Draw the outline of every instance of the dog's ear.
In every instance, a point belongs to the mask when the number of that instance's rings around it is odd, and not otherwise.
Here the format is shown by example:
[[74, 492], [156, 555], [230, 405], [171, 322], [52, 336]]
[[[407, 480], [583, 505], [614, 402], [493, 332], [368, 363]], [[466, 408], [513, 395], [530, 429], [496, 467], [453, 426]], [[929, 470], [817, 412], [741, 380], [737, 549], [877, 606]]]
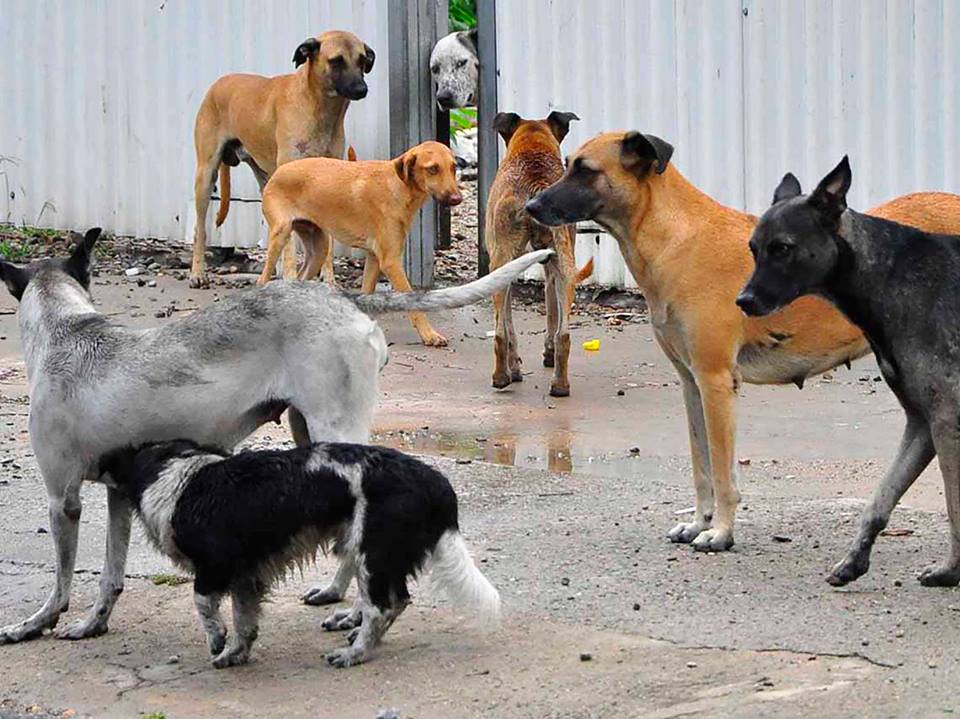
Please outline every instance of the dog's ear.
[[89, 288], [90, 276], [90, 265], [94, 246], [101, 234], [101, 228], [91, 228], [86, 233], [81, 241], [75, 248], [64, 264], [64, 270], [82, 285], [85, 289]]
[[562, 142], [569, 130], [569, 125], [571, 121], [575, 120], [579, 121], [581, 119], [573, 112], [551, 111], [546, 120], [547, 123], [558, 142]]
[[809, 201], [833, 227], [839, 223], [840, 217], [847, 207], [846, 196], [852, 181], [852, 174], [848, 158], [846, 154], [837, 166], [823, 178], [817, 187], [809, 197]]
[[792, 173], [788, 172], [783, 177], [776, 189], [773, 196], [772, 204], [776, 204], [785, 200], [791, 199], [802, 194], [802, 189], [799, 181]]
[[458, 39], [470, 50], [475, 54], [478, 54], [478, 28], [472, 28], [472, 29], [458, 33]]
[[412, 152], [408, 151], [393, 161], [394, 167], [397, 174], [404, 183], [411, 183], [415, 178], [414, 173], [416, 162], [416, 154]]
[[301, 43], [294, 52], [292, 62], [298, 67], [303, 64], [316, 57], [320, 49], [321, 44], [319, 40], [315, 38], [310, 38]]
[[503, 139], [506, 145], [509, 145], [510, 139], [523, 119], [517, 114], [512, 112], [508, 113], [501, 112], [496, 115], [493, 121], [493, 127]]
[[376, 56], [374, 50], [368, 45], [364, 44], [365, 51], [364, 58], [363, 71], [365, 74], [371, 72], [374, 66]]
[[665, 172], [674, 150], [673, 146], [664, 140], [654, 135], [643, 134], [636, 131], [630, 131], [625, 134], [621, 142], [620, 159], [623, 166], [640, 178], [646, 176], [652, 166], [658, 175]]
[[22, 268], [8, 262], [0, 260], [0, 277], [3, 281], [12, 296], [19, 302], [32, 276], [32, 272], [27, 268]]

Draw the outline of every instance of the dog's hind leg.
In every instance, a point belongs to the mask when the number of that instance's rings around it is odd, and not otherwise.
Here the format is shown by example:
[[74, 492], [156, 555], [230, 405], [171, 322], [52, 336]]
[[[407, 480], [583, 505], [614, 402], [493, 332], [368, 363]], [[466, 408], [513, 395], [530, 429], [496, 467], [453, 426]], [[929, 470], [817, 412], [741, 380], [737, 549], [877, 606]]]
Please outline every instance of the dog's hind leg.
[[[570, 394], [568, 371], [570, 348], [570, 340], [568, 319], [572, 304], [573, 290], [572, 278], [565, 275], [553, 260], [548, 263], [548, 270], [554, 277], [552, 285], [553, 297], [546, 300], [555, 307], [556, 319], [554, 341], [554, 355], [555, 361], [554, 374], [549, 392], [551, 396], [564, 397]], [[550, 267], [551, 263], [555, 266], [551, 273]]]
[[[205, 252], [207, 244], [207, 215], [216, 177], [221, 160], [221, 149], [219, 141], [213, 133], [201, 134], [198, 129], [197, 141], [197, 162], [194, 191], [196, 215], [196, 223], [193, 246], [192, 263], [189, 284], [193, 288], [207, 287], [209, 282], [206, 276], [205, 259]], [[201, 108], [201, 114], [205, 112], [206, 108]], [[202, 118], [198, 117], [198, 128]]]
[[709, 528], [714, 508], [714, 499], [711, 478], [711, 466], [702, 401], [699, 389], [691, 372], [677, 359], [670, 357], [681, 380], [686, 413], [693, 468], [693, 474], [696, 497], [696, 504], [693, 522], [680, 522], [667, 534], [671, 542], [680, 543], [691, 543], [699, 534]]
[[286, 245], [290, 243], [290, 236], [293, 230], [292, 222], [285, 220], [278, 220], [270, 227], [267, 256], [260, 276], [257, 281], [257, 285], [264, 285], [273, 278], [279, 258]]
[[0, 645], [22, 641], [39, 636], [45, 629], [51, 629], [56, 625], [60, 615], [68, 608], [71, 586], [75, 567], [81, 508], [80, 487], [85, 475], [85, 469], [75, 467], [69, 468], [44, 469], [42, 462], [41, 468], [47, 488], [49, 500], [50, 533], [54, 541], [56, 565], [54, 587], [44, 604], [36, 613], [20, 623], [0, 628]]
[[56, 632], [57, 637], [63, 639], [82, 639], [98, 636], [107, 632], [109, 619], [117, 599], [124, 589], [125, 569], [130, 536], [132, 515], [132, 504], [126, 495], [121, 491], [111, 487], [108, 491], [108, 516], [109, 520], [106, 543], [106, 556], [104, 568], [100, 579], [98, 599], [86, 617], [71, 624]]
[[226, 645], [227, 629], [221, 614], [220, 609], [223, 594], [219, 592], [201, 593], [197, 588], [197, 583], [195, 583], [194, 601], [202, 627], [205, 633], [210, 654], [215, 657], [221, 653]]
[[217, 669], [244, 664], [249, 661], [250, 652], [258, 634], [262, 593], [253, 578], [245, 578], [236, 582], [231, 588], [234, 626], [225, 648], [212, 662]]
[[[835, 586], [842, 586], [868, 572], [870, 555], [875, 539], [887, 524], [891, 513], [902, 496], [932, 460], [935, 454], [934, 442], [927, 421], [920, 416], [907, 414], [907, 422], [896, 457], [881, 482], [875, 490], [862, 515], [859, 531], [846, 556], [833, 569], [826, 581]], [[945, 483], [947, 475], [944, 471]]]
[[946, 562], [939, 566], [926, 569], [920, 574], [919, 581], [925, 586], [957, 586], [960, 582], [960, 430], [957, 426], [957, 408], [950, 408], [949, 417], [934, 427], [934, 443], [944, 485], [944, 491], [950, 525], [950, 551]]

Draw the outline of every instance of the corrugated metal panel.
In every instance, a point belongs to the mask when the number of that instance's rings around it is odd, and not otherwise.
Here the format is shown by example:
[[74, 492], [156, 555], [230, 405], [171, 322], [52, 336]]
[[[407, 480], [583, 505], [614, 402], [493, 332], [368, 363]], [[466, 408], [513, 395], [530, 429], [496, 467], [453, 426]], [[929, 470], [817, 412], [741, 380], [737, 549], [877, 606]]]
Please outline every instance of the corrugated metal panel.
[[[371, 95], [351, 107], [347, 115], [347, 141], [355, 145], [361, 157], [387, 157], [389, 148], [388, 62], [386, 0], [270, 0], [229, 0], [194, 2], [182, 0], [91, 0], [78, 4], [49, 0], [0, 0], [0, 42], [7, 58], [0, 85], [0, 188], [7, 190], [0, 204], [1, 220], [65, 228], [99, 224], [118, 234], [192, 239], [194, 155], [193, 124], [201, 99], [212, 81], [229, 72], [253, 72], [270, 76], [290, 72], [293, 49], [306, 38], [334, 28], [353, 31], [378, 52], [375, 67], [368, 79]], [[222, 232], [211, 234], [211, 244], [254, 245], [262, 231], [259, 204], [235, 202]], [[240, 166], [232, 172], [234, 197], [259, 198], [258, 188], [248, 168]]]
[[[498, 89], [500, 110], [541, 118], [552, 109], [572, 110], [580, 115], [563, 147], [568, 152], [599, 131], [635, 128], [662, 136], [675, 146], [674, 164], [701, 189], [725, 204], [753, 212], [763, 212], [780, 177], [790, 169], [809, 188], [847, 152], [855, 170], [850, 205], [865, 209], [899, 194], [924, 189], [960, 190], [960, 151], [955, 136], [960, 118], [960, 81], [954, 44], [960, 35], [960, 6], [952, 0], [625, 0], [527, 0], [497, 2]], [[613, 239], [582, 235], [578, 243], [578, 260], [594, 255], [599, 282], [632, 285]]]

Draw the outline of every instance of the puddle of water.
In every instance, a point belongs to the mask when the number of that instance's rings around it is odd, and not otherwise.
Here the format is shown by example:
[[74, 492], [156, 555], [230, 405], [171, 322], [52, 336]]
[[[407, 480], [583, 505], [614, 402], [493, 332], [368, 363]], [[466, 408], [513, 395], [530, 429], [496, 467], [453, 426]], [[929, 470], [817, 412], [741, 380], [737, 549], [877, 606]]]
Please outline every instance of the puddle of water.
[[637, 459], [642, 455], [637, 451], [586, 446], [580, 435], [567, 429], [554, 428], [541, 433], [500, 429], [484, 434], [433, 430], [428, 428], [414, 429], [384, 429], [373, 431], [372, 439], [375, 443], [414, 453], [490, 462], [502, 465], [546, 469], [553, 473], [566, 474], [574, 472], [604, 476], [631, 477], [637, 474]]

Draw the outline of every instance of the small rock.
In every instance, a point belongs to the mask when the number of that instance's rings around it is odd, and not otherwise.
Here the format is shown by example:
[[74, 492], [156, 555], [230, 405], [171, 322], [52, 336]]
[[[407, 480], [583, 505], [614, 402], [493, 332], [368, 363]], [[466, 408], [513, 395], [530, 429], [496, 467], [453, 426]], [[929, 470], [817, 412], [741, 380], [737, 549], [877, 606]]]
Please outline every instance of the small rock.
[[906, 635], [905, 634], [904, 630], [900, 629], [895, 632], [895, 637], [898, 638], [902, 638]]
[[47, 534], [48, 530], [47, 529], [43, 527], [39, 527], [36, 531], [37, 534]]
[[399, 709], [392, 708], [390, 709], [383, 709], [378, 712], [375, 719], [400, 719]]
[[894, 584], [895, 587], [902, 587], [902, 581], [900, 580], [894, 580], [893, 584]]
[[928, 662], [928, 667], [932, 669], [935, 668], [937, 668], [937, 662], [936, 662], [932, 660]]
[[629, 450], [630, 454], [634, 454], [635, 455], [640, 453], [640, 448], [638, 447], [631, 447]]
[[773, 535], [772, 539], [774, 542], [783, 543], [788, 543], [792, 542], [792, 538], [784, 535]]
[[625, 395], [625, 391], [622, 389], [618, 389], [616, 394], [618, 395], [616, 396], [623, 396]]
[[634, 603], [633, 606], [633, 611], [639, 611], [641, 607], [642, 606], [638, 603]]
[[172, 655], [167, 659], [166, 664], [170, 665], [174, 665], [179, 664], [181, 658], [177, 655]]
[[686, 663], [686, 667], [692, 669], [692, 668], [696, 668], [698, 666], [696, 662], [690, 661]]
[[456, 460], [456, 464], [464, 465], [471, 464], [472, 460], [471, 459], [461, 458], [457, 458]]
[[147, 287], [156, 287], [157, 285], [157, 281], [155, 280], [149, 280], [146, 284]]
[[565, 577], [561, 578], [560, 582], [562, 586], [569, 586], [570, 584], [570, 580], [568, 577]]
[[125, 275], [129, 277], [134, 277], [140, 274], [141, 271], [139, 267], [133, 267], [125, 270]]
[[581, 662], [587, 662], [592, 660], [592, 654], [588, 652], [581, 652], [579, 656]]
[[738, 460], [738, 464], [742, 466], [749, 466], [751, 463], [751, 459], [747, 457], [743, 457], [739, 459]]

